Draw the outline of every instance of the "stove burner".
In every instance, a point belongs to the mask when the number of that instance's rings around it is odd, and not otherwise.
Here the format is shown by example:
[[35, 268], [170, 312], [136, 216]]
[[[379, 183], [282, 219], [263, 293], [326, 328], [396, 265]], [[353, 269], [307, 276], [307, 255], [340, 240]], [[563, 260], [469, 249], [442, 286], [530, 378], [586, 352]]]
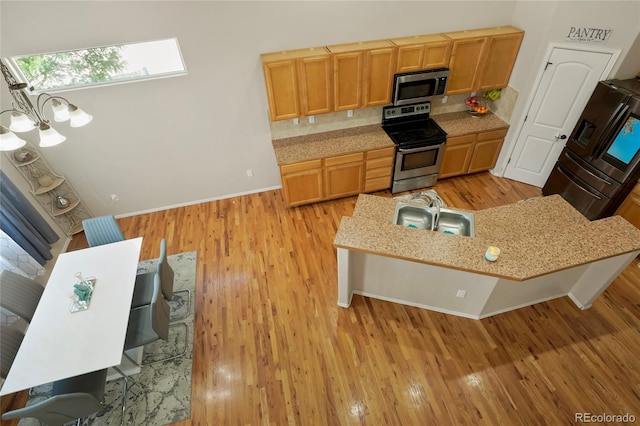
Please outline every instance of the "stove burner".
[[401, 147], [413, 146], [411, 147], [437, 145], [446, 141], [446, 134], [435, 121], [429, 118], [430, 102], [403, 107], [388, 106], [383, 108], [383, 120], [382, 127], [394, 143]]

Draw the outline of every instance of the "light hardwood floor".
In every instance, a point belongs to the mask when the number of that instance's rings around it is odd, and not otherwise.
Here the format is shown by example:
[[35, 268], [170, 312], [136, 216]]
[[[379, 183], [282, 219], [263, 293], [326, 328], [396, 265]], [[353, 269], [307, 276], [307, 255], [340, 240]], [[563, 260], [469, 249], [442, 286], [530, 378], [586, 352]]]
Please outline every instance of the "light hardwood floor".
[[[573, 424], [576, 413], [640, 415], [640, 267], [629, 266], [589, 310], [581, 311], [566, 297], [477, 321], [357, 296], [348, 310], [337, 306], [336, 254], [332, 244], [341, 216], [351, 216], [357, 197], [286, 209], [280, 191], [276, 190], [118, 220], [127, 237], [144, 236], [142, 259], [156, 257], [161, 237], [167, 239], [169, 255], [197, 249], [197, 287], [191, 420], [179, 425], [343, 425]], [[442, 180], [435, 188], [451, 207], [482, 209], [540, 195], [540, 189], [483, 173], [466, 177]], [[85, 248], [87, 242], [80, 236], [73, 239], [71, 249]], [[376, 195], [391, 197], [388, 191]]]

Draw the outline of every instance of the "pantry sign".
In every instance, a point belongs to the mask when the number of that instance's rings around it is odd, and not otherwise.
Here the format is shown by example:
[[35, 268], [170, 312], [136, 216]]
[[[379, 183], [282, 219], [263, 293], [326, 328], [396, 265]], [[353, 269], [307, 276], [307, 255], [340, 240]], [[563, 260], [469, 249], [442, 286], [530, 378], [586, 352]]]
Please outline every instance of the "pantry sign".
[[613, 29], [590, 28], [584, 27], [573, 27], [572, 25], [569, 29], [566, 39], [571, 41], [588, 42], [602, 42], [608, 39]]

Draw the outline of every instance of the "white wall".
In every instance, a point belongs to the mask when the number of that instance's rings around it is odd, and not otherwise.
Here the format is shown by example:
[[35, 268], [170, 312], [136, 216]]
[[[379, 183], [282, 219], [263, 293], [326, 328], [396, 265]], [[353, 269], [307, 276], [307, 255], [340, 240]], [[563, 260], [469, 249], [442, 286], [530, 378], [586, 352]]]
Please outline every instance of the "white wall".
[[[586, 19], [574, 17], [592, 13], [588, 23], [614, 27], [611, 43], [630, 46], [634, 39], [619, 27], [623, 24], [638, 28], [635, 2], [597, 2], [583, 10], [583, 2], [473, 1], [393, 1], [273, 2], [154, 1], [128, 2], [80, 1], [62, 2], [1, 1], [0, 6], [0, 56], [7, 56], [156, 39], [177, 36], [190, 74], [180, 77], [66, 92], [65, 96], [95, 116], [88, 127], [72, 129], [63, 123], [55, 127], [69, 138], [64, 144], [42, 151], [52, 167], [69, 179], [93, 213], [123, 215], [280, 186], [279, 175], [271, 145], [266, 99], [259, 55], [264, 52], [401, 36], [511, 24], [522, 27], [527, 33], [511, 80], [523, 97], [531, 84], [531, 76], [546, 45], [564, 35], [566, 26], [587, 23]], [[6, 86], [2, 84], [2, 108], [10, 106]], [[109, 206], [111, 192], [119, 195], [119, 202]], [[246, 177], [246, 169], [253, 169], [253, 178]], [[24, 138], [34, 141], [33, 134]]]

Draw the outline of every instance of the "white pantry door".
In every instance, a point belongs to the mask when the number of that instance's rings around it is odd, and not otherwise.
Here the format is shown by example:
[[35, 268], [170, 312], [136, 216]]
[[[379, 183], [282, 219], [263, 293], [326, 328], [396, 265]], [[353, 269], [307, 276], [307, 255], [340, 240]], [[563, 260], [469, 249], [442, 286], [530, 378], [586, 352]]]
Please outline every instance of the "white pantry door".
[[604, 72], [609, 70], [614, 52], [588, 51], [554, 47], [541, 77], [523, 125], [504, 173], [505, 177], [540, 187], [544, 185], [576, 123], [598, 82], [606, 77]]

